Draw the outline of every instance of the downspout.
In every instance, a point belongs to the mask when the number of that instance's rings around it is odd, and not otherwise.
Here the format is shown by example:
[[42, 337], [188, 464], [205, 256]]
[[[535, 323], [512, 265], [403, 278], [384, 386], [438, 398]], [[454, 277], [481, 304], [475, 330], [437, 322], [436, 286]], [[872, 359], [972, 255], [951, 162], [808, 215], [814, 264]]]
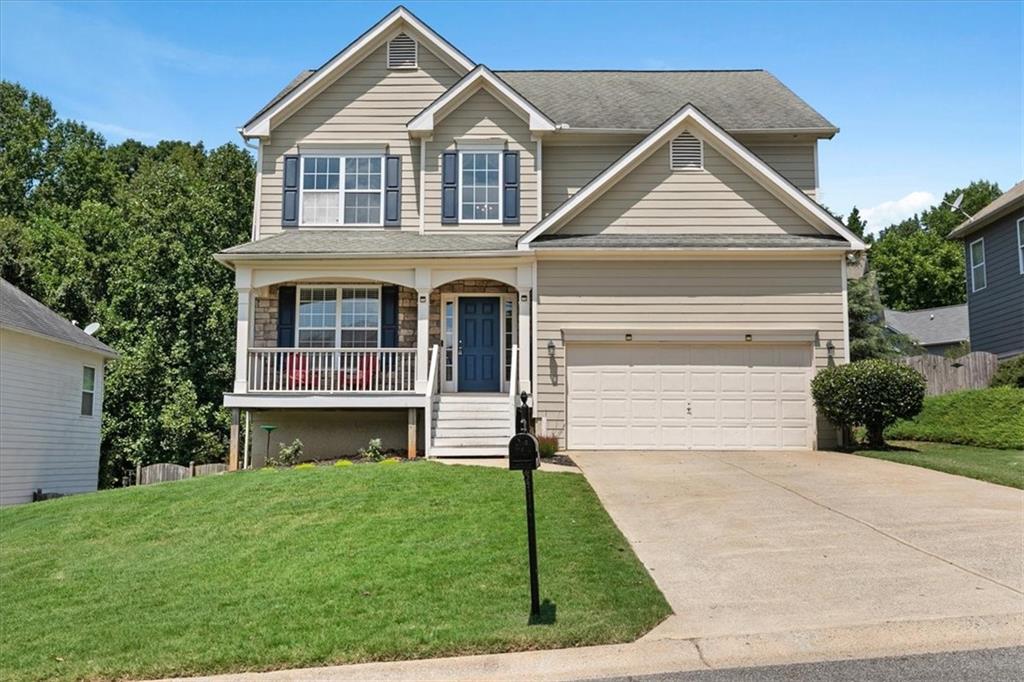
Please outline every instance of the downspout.
[[251, 228], [251, 241], [256, 241], [259, 237], [259, 211], [261, 203], [262, 155], [262, 144], [252, 144], [244, 134], [240, 127], [238, 131], [243, 140], [243, 144], [248, 148], [255, 151], [256, 159], [256, 170], [254, 184], [254, 199], [253, 214]]

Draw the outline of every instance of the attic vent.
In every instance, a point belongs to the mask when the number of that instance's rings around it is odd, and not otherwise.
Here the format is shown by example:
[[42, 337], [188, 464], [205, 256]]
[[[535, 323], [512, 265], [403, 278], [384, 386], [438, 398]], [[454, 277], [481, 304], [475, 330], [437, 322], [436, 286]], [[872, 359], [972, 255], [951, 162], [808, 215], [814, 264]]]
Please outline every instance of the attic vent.
[[703, 142], [689, 132], [684, 132], [672, 140], [670, 147], [670, 166], [672, 170], [703, 170]]
[[417, 66], [417, 44], [415, 40], [404, 33], [400, 33], [388, 43], [387, 66], [390, 69], [415, 69]]

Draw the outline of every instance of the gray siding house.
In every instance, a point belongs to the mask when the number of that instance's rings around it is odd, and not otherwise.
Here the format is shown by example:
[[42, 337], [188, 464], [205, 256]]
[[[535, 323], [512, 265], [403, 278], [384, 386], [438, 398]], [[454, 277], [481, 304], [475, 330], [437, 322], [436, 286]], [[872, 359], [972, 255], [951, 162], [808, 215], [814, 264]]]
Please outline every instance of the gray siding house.
[[949, 350], [958, 346], [969, 339], [968, 313], [966, 304], [955, 305], [909, 311], [884, 310], [884, 321], [887, 329], [908, 336], [930, 354], [942, 356]]
[[1020, 182], [953, 231], [948, 237], [963, 241], [964, 245], [971, 350], [994, 353], [1002, 360], [1024, 354], [1024, 182]]

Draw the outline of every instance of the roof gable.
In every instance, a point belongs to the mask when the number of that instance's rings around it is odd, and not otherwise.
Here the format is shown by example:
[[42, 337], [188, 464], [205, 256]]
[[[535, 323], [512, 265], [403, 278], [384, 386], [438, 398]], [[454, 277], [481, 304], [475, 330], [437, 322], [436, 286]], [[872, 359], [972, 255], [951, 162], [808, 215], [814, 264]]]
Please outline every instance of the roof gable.
[[115, 351], [36, 300], [7, 281], [0, 278], [0, 326], [29, 334], [97, 353], [106, 357], [117, 357]]
[[555, 130], [555, 123], [536, 107], [498, 77], [484, 65], [479, 65], [451, 88], [413, 118], [407, 125], [410, 132], [416, 134], [430, 134], [440, 120], [456, 109], [471, 96], [483, 88], [511, 110], [515, 112], [528, 123], [531, 131], [548, 132]]
[[474, 63], [406, 8], [399, 6], [318, 69], [295, 79], [290, 89], [280, 94], [242, 126], [241, 132], [244, 137], [266, 137], [277, 124], [286, 119], [303, 105], [394, 36], [401, 32], [406, 33], [433, 52], [461, 75], [473, 69]]
[[837, 234], [846, 240], [854, 250], [864, 250], [865, 244], [851, 233], [832, 215], [736, 140], [692, 104], [687, 104], [666, 120], [645, 138], [524, 235], [519, 241], [520, 249], [528, 249], [531, 242], [540, 235], [554, 231], [577, 215], [610, 188], [627, 176], [657, 150], [685, 129], [697, 132], [704, 141], [713, 145], [715, 149], [807, 222], [823, 232]]
[[1016, 184], [1004, 193], [980, 210], [972, 217], [958, 226], [947, 236], [951, 239], [958, 239], [963, 238], [991, 224], [1000, 218], [1017, 209], [1024, 207], [1024, 180]]

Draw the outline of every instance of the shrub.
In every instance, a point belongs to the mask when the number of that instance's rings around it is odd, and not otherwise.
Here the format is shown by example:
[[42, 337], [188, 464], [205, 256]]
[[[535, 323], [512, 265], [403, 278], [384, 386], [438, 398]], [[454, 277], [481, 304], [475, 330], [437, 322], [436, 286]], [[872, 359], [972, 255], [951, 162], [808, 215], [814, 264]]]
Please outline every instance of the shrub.
[[834, 424], [841, 427], [865, 426], [870, 447], [884, 447], [884, 429], [895, 421], [912, 417], [922, 410], [926, 382], [921, 374], [907, 366], [883, 360], [864, 360], [844, 365], [827, 368], [819, 372], [812, 381], [812, 396], [819, 411]]
[[912, 419], [896, 422], [886, 430], [885, 436], [895, 439], [949, 443], [1001, 449], [1024, 449], [1024, 391], [1007, 386], [997, 388], [962, 391], [925, 398], [923, 410]]
[[301, 469], [311, 469], [316, 468], [315, 464], [311, 462], [305, 462], [307, 463], [302, 463], [295, 466], [294, 469], [298, 470]]
[[266, 464], [273, 467], [285, 467], [294, 465], [302, 456], [303, 452], [303, 443], [296, 437], [290, 445], [286, 445], [280, 442], [280, 448], [277, 456], [269, 458]]
[[541, 458], [549, 458], [554, 456], [557, 452], [559, 448], [559, 442], [557, 436], [539, 436], [537, 439]]
[[1002, 362], [999, 366], [990, 383], [990, 387], [994, 387], [1009, 386], [1024, 389], [1024, 354], [1013, 359]]
[[335, 467], [346, 467], [353, 466], [353, 462], [351, 460], [343, 459], [338, 459], [334, 464]]
[[382, 442], [380, 438], [372, 438], [369, 442], [366, 448], [360, 449], [359, 452], [360, 456], [376, 462], [381, 461], [386, 456], [382, 447]]
[[395, 465], [399, 464], [400, 460], [395, 457], [391, 457], [380, 461], [380, 465]]

